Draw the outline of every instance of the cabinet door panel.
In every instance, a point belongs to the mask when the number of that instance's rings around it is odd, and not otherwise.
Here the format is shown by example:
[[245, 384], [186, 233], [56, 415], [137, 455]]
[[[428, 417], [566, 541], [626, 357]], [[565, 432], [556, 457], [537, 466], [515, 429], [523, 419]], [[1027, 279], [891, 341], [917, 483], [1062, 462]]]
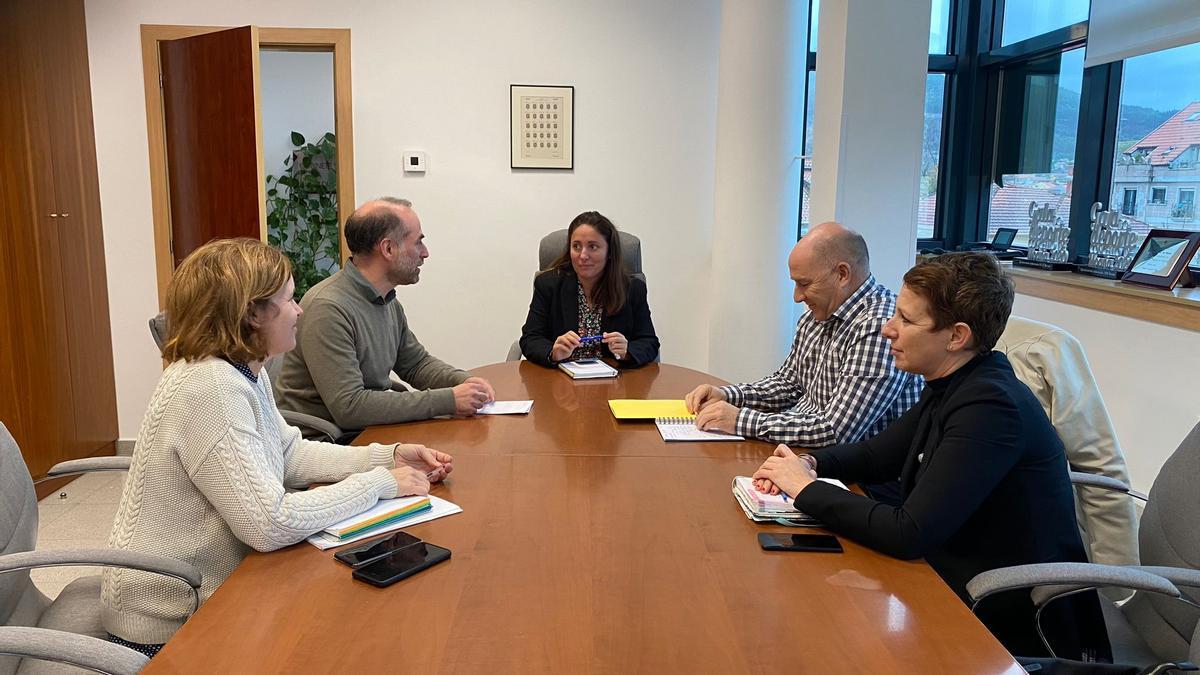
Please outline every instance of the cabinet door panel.
[[88, 67], [86, 33], [82, 0], [43, 0], [48, 12], [57, 19], [55, 49], [50, 50], [54, 74], [48, 90], [52, 156], [59, 217], [54, 219], [58, 237], [63, 316], [67, 351], [62, 356], [69, 370], [69, 396], [74, 419], [74, 430], [64, 430], [61, 459], [87, 457], [113, 443], [117, 436], [115, 390], [108, 295]]
[[41, 3], [1, 3], [6, 84], [0, 122], [3, 143], [6, 225], [4, 235], [7, 311], [3, 322], [12, 351], [0, 364], [12, 367], [11, 375], [0, 383], [13, 389], [4, 391], [7, 413], [19, 418], [14, 435], [34, 476], [41, 474], [62, 457], [64, 430], [73, 435], [74, 424], [67, 353], [55, 190], [50, 145], [51, 123], [46, 112], [49, 99], [46, 83], [53, 79], [52, 64], [47, 54], [53, 45], [44, 40], [47, 21]]

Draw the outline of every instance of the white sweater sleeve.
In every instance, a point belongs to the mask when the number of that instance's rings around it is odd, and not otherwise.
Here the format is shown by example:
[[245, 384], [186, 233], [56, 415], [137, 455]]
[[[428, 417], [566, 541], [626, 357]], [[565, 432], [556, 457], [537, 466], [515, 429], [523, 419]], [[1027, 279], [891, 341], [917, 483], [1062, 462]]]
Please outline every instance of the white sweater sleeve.
[[283, 447], [284, 465], [284, 486], [291, 488], [303, 488], [313, 483], [326, 483], [340, 481], [353, 474], [368, 471], [375, 467], [394, 468], [394, 445], [371, 444], [367, 446], [353, 447], [304, 439], [298, 428], [288, 425], [276, 409], [276, 415]]
[[293, 544], [332, 524], [361, 512], [375, 504], [378, 499], [396, 497], [396, 483], [388, 470], [380, 466], [362, 473], [355, 473], [335, 484], [301, 492], [287, 493], [284, 488], [283, 476], [276, 473], [268, 453], [276, 450], [266, 448], [258, 436], [231, 428], [198, 463], [192, 476], [192, 481], [219, 513], [237, 538], [257, 551], [269, 551]]

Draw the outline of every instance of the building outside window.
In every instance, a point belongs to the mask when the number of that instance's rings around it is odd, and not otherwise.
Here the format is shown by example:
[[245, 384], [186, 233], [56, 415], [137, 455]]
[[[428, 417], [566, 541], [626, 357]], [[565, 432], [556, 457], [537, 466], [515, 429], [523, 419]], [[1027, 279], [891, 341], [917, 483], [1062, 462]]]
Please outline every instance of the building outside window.
[[[1111, 199], [1129, 219], [1134, 229], [1143, 235], [1152, 228], [1200, 230], [1200, 221], [1195, 210], [1195, 193], [1200, 184], [1200, 44], [1193, 44], [1127, 59], [1124, 63], [1117, 132], [1116, 155], [1113, 162]], [[1130, 207], [1128, 194], [1144, 190], [1149, 197], [1144, 205]]]

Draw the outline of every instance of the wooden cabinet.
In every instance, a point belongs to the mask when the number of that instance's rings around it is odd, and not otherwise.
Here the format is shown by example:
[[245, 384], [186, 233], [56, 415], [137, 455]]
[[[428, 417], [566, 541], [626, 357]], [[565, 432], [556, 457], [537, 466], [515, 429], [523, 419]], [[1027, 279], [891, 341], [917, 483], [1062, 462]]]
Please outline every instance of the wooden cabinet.
[[117, 427], [111, 339], [83, 0], [0, 0], [0, 122], [0, 283], [0, 418], [18, 441], [31, 472], [37, 477], [58, 461], [113, 452]]

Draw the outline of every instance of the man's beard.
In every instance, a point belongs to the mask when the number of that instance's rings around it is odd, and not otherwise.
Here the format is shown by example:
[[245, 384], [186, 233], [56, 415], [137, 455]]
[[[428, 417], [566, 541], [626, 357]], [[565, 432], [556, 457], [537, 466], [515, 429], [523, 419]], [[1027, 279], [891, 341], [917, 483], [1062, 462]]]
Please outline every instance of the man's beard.
[[415, 284], [419, 279], [419, 265], [414, 267], [398, 268], [394, 267], [389, 274], [389, 280], [394, 286]]

